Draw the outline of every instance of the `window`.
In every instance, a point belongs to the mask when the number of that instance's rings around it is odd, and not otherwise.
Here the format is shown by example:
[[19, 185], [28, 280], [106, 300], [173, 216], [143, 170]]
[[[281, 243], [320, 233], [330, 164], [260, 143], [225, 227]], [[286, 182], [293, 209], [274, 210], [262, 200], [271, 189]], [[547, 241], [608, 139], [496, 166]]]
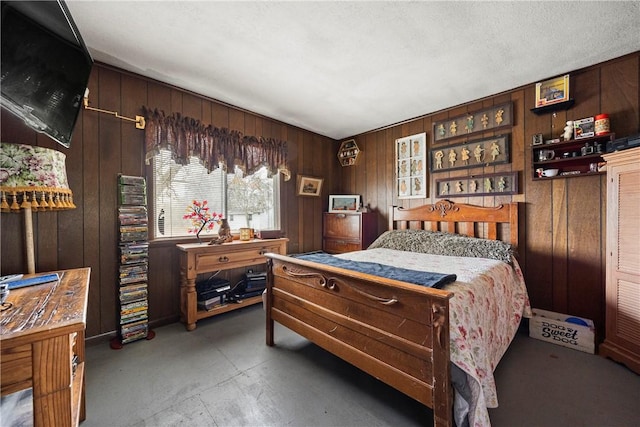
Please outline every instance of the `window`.
[[[196, 157], [192, 157], [187, 165], [176, 164], [168, 150], [161, 150], [153, 159], [154, 238], [189, 236], [190, 221], [183, 219], [187, 208], [194, 199], [200, 201], [207, 200], [211, 212], [222, 213], [228, 220], [232, 230], [247, 227], [257, 229], [279, 229], [279, 184], [278, 174], [268, 178], [267, 168], [263, 168], [250, 175], [244, 176], [241, 170], [236, 168], [229, 174], [221, 167], [209, 173]], [[203, 231], [199, 236], [217, 235], [218, 227], [211, 231]]]

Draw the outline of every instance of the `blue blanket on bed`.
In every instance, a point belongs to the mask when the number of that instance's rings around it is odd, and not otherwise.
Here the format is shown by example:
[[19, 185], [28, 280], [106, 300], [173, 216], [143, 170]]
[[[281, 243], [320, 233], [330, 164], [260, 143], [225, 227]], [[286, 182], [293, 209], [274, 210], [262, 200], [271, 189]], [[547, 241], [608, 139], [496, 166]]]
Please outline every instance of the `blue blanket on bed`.
[[293, 257], [305, 260], [329, 265], [387, 278], [406, 282], [427, 287], [440, 288], [447, 284], [457, 280], [456, 274], [445, 274], [419, 271], [385, 265], [371, 262], [353, 261], [339, 258], [324, 252], [314, 252], [295, 255]]

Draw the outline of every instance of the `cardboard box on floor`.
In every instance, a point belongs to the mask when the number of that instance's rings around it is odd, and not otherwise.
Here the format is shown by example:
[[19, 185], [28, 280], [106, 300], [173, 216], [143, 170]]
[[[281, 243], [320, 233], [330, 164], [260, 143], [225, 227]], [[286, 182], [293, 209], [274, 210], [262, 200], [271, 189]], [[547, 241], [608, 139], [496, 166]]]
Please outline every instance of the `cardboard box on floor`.
[[595, 350], [595, 328], [592, 320], [534, 308], [532, 309], [533, 315], [529, 322], [529, 333], [530, 337], [588, 353], [594, 354]]

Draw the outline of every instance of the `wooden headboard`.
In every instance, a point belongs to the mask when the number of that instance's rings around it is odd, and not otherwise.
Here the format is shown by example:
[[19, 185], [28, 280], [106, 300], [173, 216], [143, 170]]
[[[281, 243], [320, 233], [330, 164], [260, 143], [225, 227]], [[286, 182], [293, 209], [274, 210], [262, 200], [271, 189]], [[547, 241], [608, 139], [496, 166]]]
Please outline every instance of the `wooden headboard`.
[[[449, 200], [442, 200], [430, 205], [425, 205], [413, 208], [407, 208], [391, 206], [389, 210], [389, 230], [400, 229], [421, 229], [446, 232], [466, 235], [472, 237], [482, 237], [494, 240], [501, 240], [511, 244], [515, 250], [518, 246], [518, 203], [514, 202], [506, 204], [501, 204], [495, 207], [485, 207], [459, 203], [455, 203]], [[486, 226], [486, 234], [482, 232]]]

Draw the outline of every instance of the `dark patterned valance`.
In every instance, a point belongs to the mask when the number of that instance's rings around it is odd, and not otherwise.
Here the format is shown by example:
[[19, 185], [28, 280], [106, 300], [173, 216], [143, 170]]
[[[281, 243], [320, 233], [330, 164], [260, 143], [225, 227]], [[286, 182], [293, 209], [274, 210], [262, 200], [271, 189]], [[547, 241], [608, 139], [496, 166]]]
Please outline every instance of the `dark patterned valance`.
[[220, 162], [227, 168], [237, 165], [247, 174], [251, 174], [265, 165], [271, 174], [279, 172], [283, 174], [285, 181], [290, 179], [290, 172], [288, 166], [286, 142], [270, 138], [250, 136], [245, 136], [240, 132], [203, 124], [198, 120], [183, 116], [178, 113], [166, 116], [164, 112], [143, 107], [146, 122], [145, 135], [146, 159], [147, 163], [161, 148], [168, 149], [172, 154], [174, 161], [179, 164], [187, 164], [191, 156], [198, 157], [209, 172], [219, 167]]

